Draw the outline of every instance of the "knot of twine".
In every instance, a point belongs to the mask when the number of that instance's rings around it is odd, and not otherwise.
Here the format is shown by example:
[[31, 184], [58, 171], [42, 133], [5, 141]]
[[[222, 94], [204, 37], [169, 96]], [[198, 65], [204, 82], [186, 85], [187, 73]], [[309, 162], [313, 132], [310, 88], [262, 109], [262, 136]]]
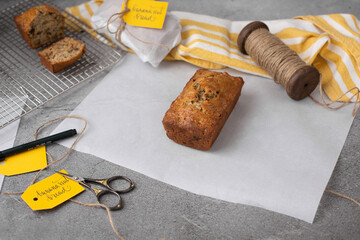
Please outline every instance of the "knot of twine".
[[[147, 44], [163, 47], [164, 48], [168, 51], [170, 51], [169, 47], [163, 44], [159, 43], [148, 42], [140, 39], [131, 33], [126, 27], [126, 23], [124, 19], [124, 15], [129, 12], [130, 12], [130, 10], [127, 5], [128, 5], [128, 0], [124, 0], [124, 9], [119, 12], [120, 13], [115, 13], [109, 17], [105, 26], [93, 29], [96, 31], [106, 27], [107, 31], [110, 33], [115, 35], [115, 39], [122, 47], [126, 49], [127, 47], [123, 43], [121, 39], [121, 35], [124, 30], [132, 37], [138, 41], [142, 43]], [[110, 24], [111, 24], [117, 20], [118, 19], [120, 19], [120, 23], [118, 27], [115, 31], [110, 30]]]
[[[121, 40], [121, 34], [125, 28], [126, 27], [126, 23], [123, 18], [126, 13], [130, 11], [130, 10], [127, 5], [128, 4], [128, 0], [124, 0], [124, 9], [118, 13], [114, 13], [107, 21], [106, 27], [108, 32], [115, 35], [115, 40], [121, 44], [123, 47], [124, 45]], [[109, 25], [118, 19], [120, 19], [120, 23], [118, 27], [115, 31], [111, 31]], [[99, 28], [100, 29], [103, 27]]]

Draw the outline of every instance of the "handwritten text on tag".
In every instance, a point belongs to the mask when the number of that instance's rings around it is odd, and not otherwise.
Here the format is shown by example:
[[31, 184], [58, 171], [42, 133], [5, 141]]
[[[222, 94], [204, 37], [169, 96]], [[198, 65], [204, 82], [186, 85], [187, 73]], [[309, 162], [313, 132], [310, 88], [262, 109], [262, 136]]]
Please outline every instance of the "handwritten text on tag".
[[[129, 0], [127, 6], [131, 10], [125, 14], [123, 18], [126, 23], [133, 26], [153, 28], [162, 29], [165, 19], [168, 3], [166, 2], [153, 1], [143, 0]], [[122, 8], [124, 8], [124, 2]]]
[[[50, 209], [55, 207], [73, 197], [83, 191], [85, 190], [80, 184], [74, 181], [68, 179], [60, 174], [56, 173], [43, 180], [28, 187], [22, 196], [23, 200], [27, 203], [32, 210], [39, 210]], [[66, 173], [63, 169], [61, 172]]]

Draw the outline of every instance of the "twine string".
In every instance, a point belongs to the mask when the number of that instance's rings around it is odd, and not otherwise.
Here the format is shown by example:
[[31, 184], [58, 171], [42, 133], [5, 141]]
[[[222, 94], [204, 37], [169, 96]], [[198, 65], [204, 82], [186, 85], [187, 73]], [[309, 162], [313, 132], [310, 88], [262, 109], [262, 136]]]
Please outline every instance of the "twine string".
[[116, 229], [114, 224], [112, 216], [111, 211], [106, 205], [97, 203], [93, 204], [85, 203], [72, 199], [69, 200], [71, 201], [78, 204], [85, 206], [94, 207], [101, 207], [105, 209], [106, 209], [111, 226], [113, 230], [120, 240], [125, 240], [124, 237], [122, 237]]
[[56, 121], [61, 120], [67, 118], [75, 118], [80, 119], [84, 121], [84, 126], [83, 128], [76, 138], [73, 143], [68, 150], [63, 156], [56, 160], [53, 160], [52, 156], [48, 153], [46, 154], [49, 156], [50, 156], [51, 163], [46, 166], [38, 171], [36, 175], [33, 180], [32, 179], [31, 185], [35, 183], [42, 171], [48, 168], [53, 165], [62, 160], [69, 155], [72, 150], [84, 132], [87, 126], [87, 122], [85, 118], [81, 116], [63, 116], [48, 121], [39, 126], [36, 130], [34, 134], [34, 140], [38, 139], [37, 138], [37, 136], [40, 130], [45, 126]]
[[[130, 11], [130, 10], [127, 5], [128, 4], [128, 0], [124, 0], [124, 9], [118, 13], [115, 13], [112, 15], [110, 17], [107, 21], [106, 26], [106, 28], [108, 32], [115, 35], [115, 40], [120, 44], [125, 47], [121, 40], [121, 34], [125, 28], [126, 24], [123, 17], [124, 17], [125, 14]], [[118, 19], [120, 19], [120, 23], [118, 27], [115, 31], [111, 31], [110, 28], [110, 24], [116, 21]], [[96, 29], [94, 30], [98, 30], [103, 28], [105, 27], [101, 27]]]
[[[87, 121], [84, 117], [80, 116], [76, 116], [74, 115], [72, 116], [64, 116], [53, 119], [46, 122], [39, 126], [36, 130], [34, 134], [34, 140], [36, 140], [39, 132], [43, 127], [49, 124], [62, 119], [69, 118], [79, 119], [83, 121], [84, 121], [84, 126], [83, 128], [76, 138], [71, 146], [68, 150], [63, 156], [56, 160], [54, 160], [52, 156], [48, 153], [46, 153], [50, 160], [50, 164], [48, 164], [43, 168], [39, 170], [30, 184], [31, 185], [33, 185], [36, 181], [40, 175], [42, 171], [57, 163], [62, 160], [69, 155], [72, 150], [84, 132], [87, 126]], [[110, 223], [111, 226], [113, 230], [119, 239], [124, 240], [125, 240], [116, 229], [114, 223], [111, 213], [109, 208], [103, 204], [93, 204], [85, 203], [72, 199], [68, 199], [71, 201], [84, 206], [95, 207], [101, 207], [105, 209], [106, 209]], [[15, 193], [3, 192], [5, 193], [1, 193], [1, 195], [21, 195], [25, 192], [13, 192]]]
[[327, 189], [325, 189], [325, 191], [338, 196], [342, 197], [351, 201], [358, 205], [360, 208], [360, 203], [354, 199], [350, 197], [346, 196], [348, 195], [341, 194], [331, 190]]
[[[359, 110], [360, 106], [359, 95], [360, 97], [360, 90], [358, 87], [354, 87], [349, 90], [334, 100], [330, 100], [330, 101], [331, 102], [327, 103], [324, 96], [324, 91], [322, 85], [322, 78], [320, 77], [319, 89], [321, 100], [321, 102], [317, 100], [312, 96], [308, 96], [316, 103], [327, 108], [332, 110], [336, 110], [339, 109], [352, 102], [352, 101], [355, 97], [354, 105], [352, 113], [352, 116], [355, 116]], [[342, 98], [348, 94], [349, 93], [353, 94], [351, 95], [353, 96], [349, 97], [347, 101], [342, 101], [339, 106], [331, 106], [337, 103], [339, 103]], [[355, 93], [352, 92], [356, 91], [355, 92]]]

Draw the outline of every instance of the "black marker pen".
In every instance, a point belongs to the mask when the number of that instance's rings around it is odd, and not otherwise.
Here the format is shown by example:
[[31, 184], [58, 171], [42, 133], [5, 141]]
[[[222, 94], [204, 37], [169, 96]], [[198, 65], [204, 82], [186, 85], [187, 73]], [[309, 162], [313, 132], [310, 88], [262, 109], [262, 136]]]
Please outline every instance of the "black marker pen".
[[62, 132], [43, 138], [27, 143], [11, 148], [6, 150], [0, 151], [0, 161], [4, 161], [6, 157], [20, 153], [40, 146], [50, 144], [56, 141], [67, 138], [73, 136], [77, 134], [77, 132], [75, 129], [72, 129]]

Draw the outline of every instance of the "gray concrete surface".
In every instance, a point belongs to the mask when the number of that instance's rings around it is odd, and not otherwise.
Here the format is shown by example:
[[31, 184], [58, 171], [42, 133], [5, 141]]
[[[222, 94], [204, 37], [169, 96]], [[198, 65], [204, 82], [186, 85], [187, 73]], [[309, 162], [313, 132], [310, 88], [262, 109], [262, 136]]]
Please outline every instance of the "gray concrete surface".
[[[300, 220], [251, 206], [230, 203], [189, 193], [152, 179], [123, 167], [115, 165], [97, 157], [73, 151], [69, 157], [54, 167], [69, 169], [84, 176], [99, 177], [121, 173], [130, 177], [136, 182], [136, 190], [123, 196], [126, 206], [122, 211], [112, 213], [117, 228], [126, 239], [330, 239], [360, 239], [360, 207], [351, 202], [328, 193], [324, 193], [313, 224], [306, 223]], [[52, 210], [32, 212], [19, 196], [0, 196], [0, 239], [116, 239], [103, 209], [85, 207], [74, 203], [68, 202]], [[319, 0], [271, 0], [266, 1], [228, 0], [217, 1], [213, 0], [184, 0], [180, 1], [170, 0], [169, 9], [194, 12], [234, 20], [261, 20], [287, 18], [299, 15], [335, 13], [345, 12], [354, 14], [360, 17], [360, 1], [331, 0], [327, 1]], [[360, 199], [360, 113], [354, 121], [327, 188], [350, 196], [358, 200]], [[22, 118], [16, 140], [16, 144], [31, 140], [33, 133], [39, 124], [56, 117], [69, 114], [106, 74], [102, 74], [66, 93]], [[35, 174], [24, 174], [19, 176], [5, 178], [3, 190], [8, 192], [23, 191]], [[47, 149], [56, 158], [65, 153], [67, 149], [55, 144]], [[94, 202], [93, 196], [89, 193], [80, 195], [75, 199], [86, 202]], [[83, 1], [64, 0], [56, 3], [64, 7], [75, 5]], [[16, 1], [0, 0], [0, 9], [8, 7]], [[55, 125], [41, 131], [43, 136], [49, 134]], [[47, 170], [41, 178], [53, 174]]]

